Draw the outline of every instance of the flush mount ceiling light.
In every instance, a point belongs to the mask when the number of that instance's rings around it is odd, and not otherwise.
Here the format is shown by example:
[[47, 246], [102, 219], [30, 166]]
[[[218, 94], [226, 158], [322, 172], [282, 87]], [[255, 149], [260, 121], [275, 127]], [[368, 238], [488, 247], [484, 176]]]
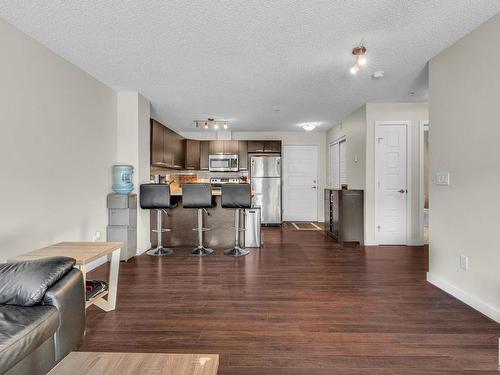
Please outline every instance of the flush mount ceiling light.
[[360, 44], [360, 45], [354, 48], [353, 47], [352, 54], [356, 57], [356, 61], [355, 64], [351, 67], [350, 72], [350, 73], [354, 75], [358, 73], [361, 68], [366, 65], [367, 60], [366, 59], [366, 54], [367, 50], [363, 43]]
[[194, 120], [193, 122], [196, 128], [212, 129], [217, 130], [221, 127], [226, 130], [230, 127], [227, 120], [217, 120], [213, 118], [209, 118], [205, 120]]
[[301, 126], [303, 127], [302, 128], [307, 131], [311, 131], [315, 129], [316, 127], [316, 125], [312, 124], [305, 124]]

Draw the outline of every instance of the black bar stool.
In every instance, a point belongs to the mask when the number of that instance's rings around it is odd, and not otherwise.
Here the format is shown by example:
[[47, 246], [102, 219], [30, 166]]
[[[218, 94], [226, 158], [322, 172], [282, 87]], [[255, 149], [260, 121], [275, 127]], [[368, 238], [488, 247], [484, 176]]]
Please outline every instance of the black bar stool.
[[166, 228], [162, 228], [162, 212], [164, 212], [168, 215], [166, 209], [173, 208], [177, 205], [172, 203], [171, 200], [170, 185], [157, 183], [140, 184], [140, 205], [142, 209], [153, 209], [157, 210], [157, 229], [152, 231], [157, 233], [157, 247], [147, 251], [147, 254], [151, 256], [165, 256], [173, 253], [173, 249], [162, 247], [162, 232], [171, 232], [171, 229]]
[[202, 256], [211, 254], [215, 250], [203, 246], [203, 232], [211, 229], [203, 227], [203, 211], [208, 213], [205, 209], [213, 207], [211, 185], [203, 183], [204, 184], [191, 183], [193, 184], [182, 184], [182, 200], [183, 208], [193, 208], [197, 209], [197, 227], [192, 229], [198, 233], [198, 246], [191, 251], [191, 255], [197, 255]]
[[249, 251], [240, 247], [240, 232], [245, 230], [244, 219], [242, 228], [240, 226], [241, 210], [247, 208], [251, 208], [251, 189], [250, 184], [223, 184], [221, 190], [222, 195], [221, 202], [221, 206], [224, 208], [231, 208], [235, 209], [235, 245], [233, 248], [225, 250], [223, 254], [230, 256], [244, 256], [250, 253]]

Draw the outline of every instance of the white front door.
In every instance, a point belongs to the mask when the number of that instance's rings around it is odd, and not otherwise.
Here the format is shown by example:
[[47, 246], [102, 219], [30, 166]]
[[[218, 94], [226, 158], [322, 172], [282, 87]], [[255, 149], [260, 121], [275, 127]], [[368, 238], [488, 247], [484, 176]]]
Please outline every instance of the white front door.
[[376, 126], [375, 142], [376, 156], [376, 214], [377, 218], [376, 228], [376, 232], [379, 244], [406, 244], [407, 232], [407, 128], [407, 124], [382, 124]]
[[283, 220], [288, 221], [317, 221], [318, 184], [317, 183], [317, 170], [318, 150], [317, 146], [284, 146], [283, 163]]

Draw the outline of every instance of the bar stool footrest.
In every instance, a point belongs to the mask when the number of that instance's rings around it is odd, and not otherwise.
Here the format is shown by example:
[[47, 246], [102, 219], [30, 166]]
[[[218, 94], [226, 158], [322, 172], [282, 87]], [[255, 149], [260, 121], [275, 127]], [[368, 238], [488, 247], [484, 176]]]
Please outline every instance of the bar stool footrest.
[[[239, 230], [238, 231], [242, 232], [247, 230], [246, 229], [246, 228], [241, 227], [237, 229]], [[234, 230], [237, 228], [234, 226], [232, 226], [229, 228]]]
[[[212, 230], [212, 228], [201, 228], [201, 231], [204, 232]], [[198, 228], [192, 228], [192, 231], [197, 231], [200, 229]]]
[[[162, 228], [161, 231], [161, 233], [167, 232], [171, 232], [173, 230], [170, 228]], [[152, 232], [157, 233], [158, 233], [158, 230], [156, 229], [152, 229]]]

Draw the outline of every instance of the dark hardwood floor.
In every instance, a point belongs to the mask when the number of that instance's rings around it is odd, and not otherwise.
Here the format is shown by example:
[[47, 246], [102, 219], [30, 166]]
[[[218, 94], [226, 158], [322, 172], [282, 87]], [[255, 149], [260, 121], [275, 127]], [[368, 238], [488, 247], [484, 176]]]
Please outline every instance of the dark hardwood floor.
[[[208, 353], [218, 353], [220, 357], [220, 374], [264, 375], [389, 374], [497, 374], [499, 325], [425, 281], [428, 259], [427, 250], [421, 247], [354, 247], [339, 249], [333, 240], [318, 231], [298, 231], [289, 226], [263, 229], [264, 247], [243, 258], [225, 258], [219, 248], [214, 256], [200, 258], [186, 256], [187, 249], [177, 250], [173, 256], [158, 258], [143, 255], [121, 265], [117, 310], [106, 314], [94, 306], [87, 311], [87, 330], [85, 339], [79, 349], [85, 351]], [[101, 277], [107, 272], [102, 266], [90, 276]]]

